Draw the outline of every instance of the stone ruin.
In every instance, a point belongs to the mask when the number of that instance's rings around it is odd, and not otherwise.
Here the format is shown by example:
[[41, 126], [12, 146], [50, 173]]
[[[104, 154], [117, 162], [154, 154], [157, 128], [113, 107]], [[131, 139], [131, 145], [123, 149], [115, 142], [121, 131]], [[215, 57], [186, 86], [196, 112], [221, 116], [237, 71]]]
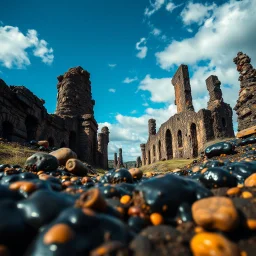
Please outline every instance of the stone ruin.
[[117, 153], [114, 153], [114, 166], [113, 166], [115, 169], [124, 168], [125, 166], [123, 162], [122, 149], [123, 148], [119, 148], [119, 155], [117, 158]]
[[79, 158], [89, 164], [107, 169], [108, 167], [108, 154], [109, 132], [108, 127], [103, 127], [101, 131], [97, 136], [98, 125], [94, 117], [94, 113], [93, 109], [95, 102], [92, 98], [91, 89], [90, 74], [81, 67], [76, 67], [68, 70], [65, 74], [58, 77], [58, 82], [57, 86], [58, 92], [56, 114], [48, 114], [44, 106], [44, 101], [36, 96], [24, 86], [7, 86], [4, 81], [0, 78], [0, 136], [9, 141], [13, 141], [22, 143], [32, 140], [48, 140], [50, 147], [69, 147], [76, 152]]
[[238, 116], [238, 131], [246, 129], [256, 125], [256, 71], [250, 63], [251, 59], [245, 53], [239, 52], [236, 57], [233, 61], [237, 66], [237, 70], [240, 74], [239, 78], [240, 84], [239, 99], [238, 97], [237, 103], [234, 109]]
[[228, 138], [234, 137], [234, 134], [232, 120], [232, 109], [229, 104], [224, 102], [222, 96], [222, 92], [220, 88], [220, 82], [217, 76], [211, 76], [206, 79], [206, 85], [210, 95], [207, 109], [201, 109], [196, 113], [193, 106], [188, 68], [186, 65], [181, 65], [172, 79], [172, 83], [175, 90], [175, 105], [177, 105], [177, 114], [169, 118], [166, 122], [162, 124], [157, 133], [156, 130], [156, 120], [152, 119], [148, 120], [148, 126], [149, 136], [146, 144], [140, 144], [142, 154], [141, 159], [143, 165], [147, 165], [160, 160], [168, 160], [174, 158], [195, 158], [204, 150], [204, 146], [206, 142], [219, 138]]
[[135, 166], [136, 168], [140, 168], [142, 165], [141, 157], [139, 155], [136, 160]]

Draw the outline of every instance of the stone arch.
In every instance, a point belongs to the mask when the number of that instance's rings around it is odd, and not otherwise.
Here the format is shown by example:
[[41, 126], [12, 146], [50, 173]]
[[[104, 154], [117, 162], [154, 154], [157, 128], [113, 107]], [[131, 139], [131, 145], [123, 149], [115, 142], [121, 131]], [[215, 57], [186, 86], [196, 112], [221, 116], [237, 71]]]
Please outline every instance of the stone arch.
[[54, 139], [51, 137], [48, 138], [49, 145], [50, 147], [54, 147]]
[[72, 149], [75, 153], [76, 151], [76, 132], [72, 131], [71, 131], [69, 135], [69, 148]]
[[37, 139], [36, 138], [36, 134], [38, 126], [38, 119], [35, 117], [31, 115], [28, 115], [25, 120], [25, 123], [27, 135], [27, 139], [28, 141], [33, 140]]
[[172, 135], [169, 129], [166, 130], [165, 140], [166, 148], [167, 160], [172, 159], [173, 157], [172, 139]]
[[196, 124], [194, 123], [192, 123], [190, 128], [191, 140], [192, 153], [192, 157], [197, 157], [198, 155], [198, 147], [197, 132]]
[[4, 121], [2, 124], [2, 137], [8, 141], [10, 141], [11, 143], [13, 134], [14, 130], [14, 127], [12, 123], [7, 121]]
[[66, 147], [66, 144], [63, 140], [60, 145], [60, 148]]
[[159, 159], [160, 161], [162, 157], [161, 154], [161, 142], [159, 139], [158, 146], [158, 151]]
[[156, 155], [156, 148], [154, 144], [153, 146], [153, 157], [157, 156]]
[[151, 164], [151, 159], [150, 150], [148, 150], [148, 164]]
[[179, 149], [181, 147], [183, 147], [182, 134], [181, 130], [179, 130], [177, 136], [178, 134], [178, 145]]

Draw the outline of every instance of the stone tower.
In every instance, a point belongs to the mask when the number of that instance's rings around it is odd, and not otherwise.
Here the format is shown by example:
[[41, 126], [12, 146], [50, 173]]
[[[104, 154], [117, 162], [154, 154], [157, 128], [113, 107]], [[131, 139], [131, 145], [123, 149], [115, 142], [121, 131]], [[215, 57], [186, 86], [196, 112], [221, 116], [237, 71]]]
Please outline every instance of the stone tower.
[[58, 92], [57, 99], [57, 105], [56, 114], [60, 116], [71, 116], [71, 117], [79, 115], [90, 114], [94, 115], [93, 106], [95, 105], [95, 101], [92, 98], [91, 89], [90, 74], [81, 67], [70, 68], [64, 75], [60, 75], [58, 78], [59, 83], [57, 85]]
[[146, 144], [140, 144], [140, 146], [142, 154], [142, 160], [141, 158], [142, 162], [142, 165], [146, 165]]
[[234, 109], [238, 116], [238, 131], [246, 129], [256, 125], [256, 71], [250, 63], [251, 61], [250, 57], [245, 54], [241, 52], [238, 52], [237, 57], [233, 61], [237, 66], [237, 70], [240, 74], [239, 78], [240, 84], [239, 99], [238, 97], [237, 103]]
[[223, 101], [222, 92], [220, 88], [221, 83], [218, 78], [217, 76], [211, 75], [206, 79], [206, 83], [207, 89], [209, 92], [210, 99], [209, 99], [207, 108], [211, 111], [213, 126], [214, 137], [219, 138], [234, 137], [234, 134], [232, 118], [233, 114], [232, 109], [229, 104], [228, 104]]
[[148, 122], [148, 129], [149, 137], [151, 135], [155, 135], [156, 133], [156, 120], [154, 119], [149, 119]]
[[99, 160], [98, 161], [100, 164], [101, 167], [102, 165], [104, 169], [108, 169], [108, 151], [109, 135], [109, 131], [108, 127], [103, 127], [101, 131], [102, 132], [98, 134], [98, 152], [99, 152], [98, 156]]
[[183, 112], [188, 110], [193, 111], [194, 111], [194, 107], [193, 107], [191, 91], [190, 81], [188, 69], [187, 65], [180, 65], [180, 66], [175, 74], [172, 79], [172, 83], [174, 87], [175, 91], [175, 105], [177, 105], [177, 113]]

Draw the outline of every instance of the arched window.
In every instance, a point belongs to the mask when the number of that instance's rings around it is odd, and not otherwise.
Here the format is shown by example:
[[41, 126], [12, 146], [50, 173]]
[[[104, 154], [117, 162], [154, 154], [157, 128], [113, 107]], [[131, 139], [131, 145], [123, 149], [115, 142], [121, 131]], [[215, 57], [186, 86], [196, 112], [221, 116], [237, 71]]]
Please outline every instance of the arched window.
[[182, 137], [182, 133], [180, 129], [178, 132], [178, 147], [182, 147], [183, 146]]
[[163, 159], [162, 158], [161, 153], [161, 142], [159, 139], [158, 146], [159, 160]]
[[151, 164], [151, 160], [150, 149], [148, 152], [148, 164]]
[[10, 122], [6, 121], [5, 120], [2, 124], [2, 137], [8, 141], [12, 142], [10, 141], [12, 141], [13, 132], [14, 128], [12, 124]]
[[166, 152], [167, 156], [167, 160], [172, 159], [173, 157], [172, 139], [172, 135], [169, 129], [167, 129], [165, 136]]
[[196, 124], [192, 123], [190, 128], [191, 138], [191, 142], [192, 146], [191, 144], [192, 150], [192, 157], [197, 157], [198, 155], [198, 146], [197, 133]]
[[153, 145], [153, 156], [155, 157], [156, 156], [156, 152], [155, 145]]
[[36, 134], [38, 126], [38, 121], [36, 117], [29, 115], [26, 118], [25, 123], [27, 134], [27, 139], [28, 141], [33, 140], [37, 139], [36, 138]]

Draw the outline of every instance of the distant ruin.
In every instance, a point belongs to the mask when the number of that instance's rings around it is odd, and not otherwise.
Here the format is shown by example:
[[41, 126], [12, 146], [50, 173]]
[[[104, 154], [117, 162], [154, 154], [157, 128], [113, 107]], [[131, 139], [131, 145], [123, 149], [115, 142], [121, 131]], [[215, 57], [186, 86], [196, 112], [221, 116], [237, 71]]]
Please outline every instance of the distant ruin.
[[173, 158], [195, 158], [203, 151], [205, 143], [218, 138], [234, 137], [234, 133], [232, 119], [233, 114], [230, 105], [224, 102], [222, 96], [222, 92], [220, 88], [220, 82], [217, 76], [211, 76], [206, 79], [206, 85], [210, 95], [207, 109], [201, 109], [196, 113], [193, 106], [192, 99], [190, 81], [188, 69], [187, 65], [181, 65], [176, 72], [172, 79], [172, 83], [175, 90], [175, 105], [177, 105], [177, 113], [164, 123], [161, 126], [156, 133], [156, 120], [152, 119], [148, 120], [148, 128], [149, 136], [146, 144], [140, 144], [142, 154], [141, 157], [142, 165], [147, 165], [160, 160], [169, 160]]
[[115, 169], [124, 168], [125, 166], [123, 162], [122, 148], [119, 148], [119, 154], [117, 158], [117, 153], [114, 153], [114, 162], [113, 166]]
[[108, 127], [103, 127], [97, 138], [98, 125], [94, 117], [94, 113], [93, 108], [96, 102], [92, 99], [91, 90], [90, 74], [80, 67], [70, 68], [65, 74], [58, 77], [58, 82], [57, 86], [58, 92], [56, 114], [48, 114], [44, 106], [44, 100], [40, 99], [24, 86], [7, 86], [5, 82], [0, 79], [0, 136], [9, 141], [21, 142], [26, 142], [32, 140], [48, 140], [50, 147], [69, 147], [76, 152], [79, 158], [89, 164], [107, 169], [108, 167], [108, 154], [109, 132]]

